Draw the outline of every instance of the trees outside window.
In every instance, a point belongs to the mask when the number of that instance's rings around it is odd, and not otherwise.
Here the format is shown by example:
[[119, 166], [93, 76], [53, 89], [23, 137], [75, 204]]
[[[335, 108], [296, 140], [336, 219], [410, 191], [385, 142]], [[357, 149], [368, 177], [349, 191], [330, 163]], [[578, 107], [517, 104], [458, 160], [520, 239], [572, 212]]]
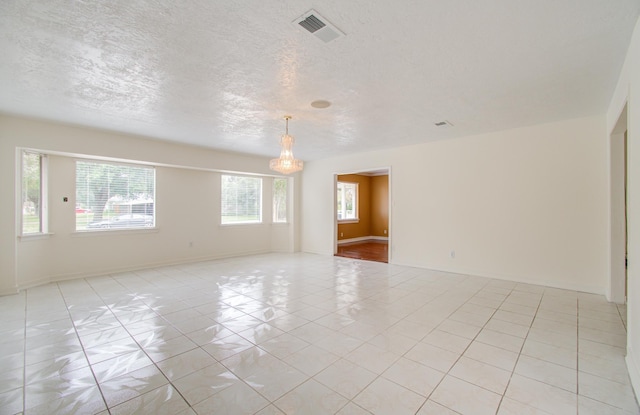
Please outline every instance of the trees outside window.
[[261, 207], [262, 201], [262, 179], [253, 177], [230, 175], [221, 175], [221, 224], [262, 223]]
[[47, 233], [47, 219], [46, 174], [47, 160], [46, 155], [39, 153], [27, 151], [22, 151], [21, 180], [22, 195], [21, 228], [21, 235]]
[[273, 223], [287, 223], [287, 178], [273, 178]]

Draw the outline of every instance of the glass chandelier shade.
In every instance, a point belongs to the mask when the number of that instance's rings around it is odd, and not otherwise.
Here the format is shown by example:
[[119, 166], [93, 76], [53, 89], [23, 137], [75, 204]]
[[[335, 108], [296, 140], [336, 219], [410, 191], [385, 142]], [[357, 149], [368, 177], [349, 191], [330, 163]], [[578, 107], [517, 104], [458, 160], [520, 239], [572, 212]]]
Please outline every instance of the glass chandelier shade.
[[280, 139], [281, 149], [280, 158], [270, 160], [270, 164], [269, 165], [270, 169], [285, 174], [290, 174], [303, 170], [303, 161], [294, 158], [292, 148], [295, 141], [293, 137], [288, 134], [288, 121], [292, 116], [285, 116], [286, 124], [286, 132]]

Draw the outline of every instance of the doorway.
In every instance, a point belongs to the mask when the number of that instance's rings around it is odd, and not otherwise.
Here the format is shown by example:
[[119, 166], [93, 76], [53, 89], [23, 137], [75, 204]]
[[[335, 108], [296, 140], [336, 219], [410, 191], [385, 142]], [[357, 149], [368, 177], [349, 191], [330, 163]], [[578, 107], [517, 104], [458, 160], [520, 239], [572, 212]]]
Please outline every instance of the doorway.
[[611, 243], [610, 262], [610, 282], [607, 292], [607, 300], [619, 304], [626, 304], [627, 272], [627, 159], [627, 105], [625, 105], [610, 136], [610, 186], [611, 190], [610, 201], [610, 239]]
[[334, 221], [334, 255], [338, 256], [386, 263], [390, 262], [390, 237], [391, 233], [390, 222], [390, 182], [390, 168], [380, 168], [369, 170], [334, 174], [334, 204], [335, 208]]

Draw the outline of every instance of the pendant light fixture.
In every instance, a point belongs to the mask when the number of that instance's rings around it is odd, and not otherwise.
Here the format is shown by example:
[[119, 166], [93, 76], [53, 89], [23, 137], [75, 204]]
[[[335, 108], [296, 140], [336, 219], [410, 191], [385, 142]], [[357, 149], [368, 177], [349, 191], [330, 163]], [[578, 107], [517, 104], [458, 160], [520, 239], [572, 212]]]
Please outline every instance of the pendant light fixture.
[[288, 134], [288, 121], [292, 118], [289, 114], [284, 117], [286, 124], [286, 132], [281, 138], [280, 142], [281, 146], [281, 152], [279, 158], [271, 160], [269, 165], [270, 169], [284, 174], [289, 174], [303, 170], [303, 161], [294, 158], [292, 151], [292, 147], [294, 143], [294, 138]]

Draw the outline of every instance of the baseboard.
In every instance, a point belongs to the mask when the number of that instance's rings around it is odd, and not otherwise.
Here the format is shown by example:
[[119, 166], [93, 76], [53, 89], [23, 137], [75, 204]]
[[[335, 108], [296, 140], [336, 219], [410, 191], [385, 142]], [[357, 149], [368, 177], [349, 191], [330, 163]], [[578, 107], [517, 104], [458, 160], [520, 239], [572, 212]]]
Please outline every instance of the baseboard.
[[388, 241], [388, 237], [372, 236], [367, 236], [365, 237], [361, 237], [353, 238], [338, 240], [338, 245], [361, 242], [372, 240], [381, 241]]
[[18, 288], [16, 287], [12, 289], [4, 290], [0, 291], [0, 297], [5, 296], [18, 294], [19, 292]]
[[627, 347], [627, 354], [626, 359], [627, 367], [631, 382], [632, 387], [636, 396], [636, 401], [638, 396], [638, 391], [640, 391], [640, 370], [637, 359], [630, 347]]
[[550, 280], [547, 279], [534, 281], [511, 275], [489, 274], [461, 268], [436, 267], [432, 267], [422, 264], [408, 263], [401, 261], [395, 261], [391, 257], [390, 264], [420, 268], [428, 270], [486, 278], [508, 281], [516, 283], [528, 284], [548, 287], [594, 294], [604, 295], [604, 290], [602, 286], [597, 286], [589, 284], [580, 284], [566, 283], [562, 281]]
[[80, 273], [60, 274], [42, 278], [28, 283], [19, 285], [16, 292], [11, 292], [6, 294], [14, 294], [22, 290], [50, 283], [68, 281], [77, 279], [97, 277], [113, 274], [132, 272], [160, 267], [180, 265], [185, 264], [236, 258], [246, 256], [265, 254], [272, 252], [268, 250], [257, 250], [255, 251], [249, 251], [233, 253], [228, 253], [221, 255], [212, 255], [200, 257], [194, 257], [171, 261], [165, 261], [142, 264], [134, 266], [99, 270], [86, 273]]

